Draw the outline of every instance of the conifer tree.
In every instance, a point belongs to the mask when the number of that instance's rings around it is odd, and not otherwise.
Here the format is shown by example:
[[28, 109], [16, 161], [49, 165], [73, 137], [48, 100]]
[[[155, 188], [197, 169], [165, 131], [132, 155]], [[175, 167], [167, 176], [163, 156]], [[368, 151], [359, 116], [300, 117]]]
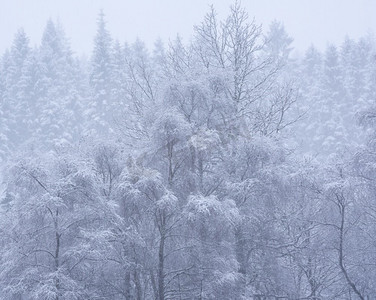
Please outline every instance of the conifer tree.
[[112, 105], [113, 95], [112, 91], [113, 67], [113, 54], [112, 39], [109, 32], [106, 27], [103, 10], [99, 14], [97, 22], [97, 30], [94, 42], [94, 47], [91, 59], [90, 84], [91, 88], [91, 100], [90, 106], [86, 114], [88, 118], [89, 126], [100, 133], [103, 133], [111, 131], [110, 124], [112, 124], [113, 118]]

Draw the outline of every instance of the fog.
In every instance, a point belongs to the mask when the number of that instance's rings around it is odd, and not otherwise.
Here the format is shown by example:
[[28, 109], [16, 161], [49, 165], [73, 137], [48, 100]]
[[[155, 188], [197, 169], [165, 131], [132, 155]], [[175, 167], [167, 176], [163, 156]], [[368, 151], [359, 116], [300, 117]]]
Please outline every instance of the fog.
[[[47, 20], [51, 18], [55, 21], [60, 20], [72, 44], [72, 48], [77, 52], [89, 54], [92, 48], [96, 27], [96, 20], [99, 10], [103, 8], [108, 23], [108, 27], [114, 38], [124, 41], [132, 42], [138, 37], [151, 46], [158, 37], [166, 41], [170, 38], [174, 38], [178, 32], [184, 39], [189, 39], [193, 31], [193, 27], [201, 21], [209, 6], [213, 4], [221, 17], [225, 16], [232, 1], [228, 0], [209, 1], [205, 0], [178, 1], [172, 0], [149, 0], [131, 1], [113, 0], [109, 1], [101, 0], [67, 0], [63, 1], [51, 0], [14, 0], [10, 1], [2, 0], [0, 14], [0, 51], [3, 52], [10, 44], [18, 28], [24, 27], [33, 44], [37, 44], [40, 39]], [[251, 17], [255, 17], [256, 22], [266, 27], [275, 19], [284, 23], [286, 30], [294, 39], [294, 47], [302, 52], [312, 44], [322, 49], [326, 46], [327, 42], [340, 43], [346, 34], [355, 39], [369, 30], [376, 30], [376, 19], [374, 15], [376, 8], [376, 2], [372, 0], [282, 0], [262, 0], [255, 1], [245, 0], [241, 2]]]
[[0, 300], [19, 300], [335, 300], [376, 299], [376, 121], [376, 50], [375, 21], [376, 1], [216, 1], [211, 9], [208, 1], [87, 1], [2, 1], [0, 15]]

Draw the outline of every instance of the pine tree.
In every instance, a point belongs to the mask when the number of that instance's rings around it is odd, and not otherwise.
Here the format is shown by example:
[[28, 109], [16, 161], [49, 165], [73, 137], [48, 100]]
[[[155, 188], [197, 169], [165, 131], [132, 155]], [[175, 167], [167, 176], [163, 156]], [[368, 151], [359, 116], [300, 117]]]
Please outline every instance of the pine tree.
[[79, 124], [76, 118], [80, 109], [79, 85], [75, 80], [75, 76], [79, 71], [78, 66], [74, 61], [69, 45], [62, 28], [49, 20], [47, 24], [43, 35], [41, 44], [37, 54], [37, 81], [34, 90], [35, 90], [37, 122], [35, 130], [39, 139], [43, 138], [47, 144], [51, 145], [56, 142], [67, 141], [71, 141], [78, 136], [77, 127]]
[[111, 82], [111, 103], [107, 104], [111, 107], [109, 109], [113, 117], [112, 123], [116, 123], [118, 121], [122, 119], [122, 114], [126, 112], [126, 108], [128, 93], [127, 91], [128, 87], [127, 74], [126, 72], [127, 68], [126, 64], [125, 49], [120, 45], [119, 41], [115, 41], [113, 49], [113, 59], [112, 57], [113, 64], [113, 71], [112, 69], [110, 84]]
[[265, 37], [266, 42], [264, 51], [272, 58], [276, 60], [279, 64], [286, 65], [290, 63], [291, 58], [290, 56], [293, 49], [291, 43], [292, 45], [293, 40], [287, 33], [282, 23], [275, 20], [270, 24], [268, 33]]
[[9, 155], [9, 140], [10, 132], [9, 125], [12, 119], [10, 112], [9, 101], [7, 97], [6, 89], [7, 85], [7, 71], [10, 64], [10, 54], [8, 50], [1, 58], [0, 63], [0, 161], [2, 161], [5, 157]]
[[8, 94], [9, 100], [11, 104], [14, 117], [10, 125], [12, 133], [9, 142], [11, 147], [15, 149], [26, 140], [30, 137], [29, 120], [34, 116], [31, 116], [30, 107], [32, 99], [31, 99], [25, 86], [24, 79], [25, 72], [27, 68], [27, 64], [30, 59], [32, 52], [29, 46], [29, 40], [22, 28], [16, 34], [10, 53], [11, 57], [11, 66], [9, 71]]
[[[321, 137], [318, 141], [317, 149], [322, 146], [321, 152], [324, 153], [330, 154], [331, 151], [338, 151], [349, 142], [346, 130], [347, 112], [347, 106], [344, 100], [345, 94], [343, 83], [343, 77], [341, 73], [341, 69], [338, 52], [334, 45], [329, 45], [326, 50], [323, 63], [322, 88], [322, 102], [319, 117], [320, 126], [317, 131], [317, 136]], [[355, 125], [352, 121], [350, 124]]]
[[2, 110], [4, 115], [2, 120], [3, 124], [3, 128], [4, 148], [11, 150], [17, 149], [18, 146], [28, 138], [27, 120], [29, 115], [29, 104], [22, 85], [22, 76], [26, 63], [30, 56], [31, 52], [29, 45], [29, 40], [22, 28], [16, 34], [10, 51], [3, 57], [2, 70]]
[[317, 130], [320, 126], [320, 111], [322, 107], [322, 67], [323, 61], [322, 54], [312, 45], [306, 52], [304, 57], [300, 64], [300, 69], [297, 78], [299, 78], [298, 84], [299, 86], [299, 95], [301, 99], [299, 107], [300, 112], [303, 114], [303, 118], [296, 125], [295, 132], [296, 130], [296, 138], [303, 153], [307, 153], [316, 155], [321, 150], [320, 145], [318, 149], [316, 142], [316, 138], [318, 137]]
[[113, 86], [111, 82], [113, 78], [113, 56], [112, 39], [107, 29], [103, 11], [100, 11], [97, 22], [97, 32], [94, 41], [94, 47], [91, 59], [90, 84], [91, 88], [91, 101], [89, 109], [86, 113], [88, 118], [89, 126], [100, 133], [112, 132], [111, 126], [113, 122], [112, 101], [112, 90]]

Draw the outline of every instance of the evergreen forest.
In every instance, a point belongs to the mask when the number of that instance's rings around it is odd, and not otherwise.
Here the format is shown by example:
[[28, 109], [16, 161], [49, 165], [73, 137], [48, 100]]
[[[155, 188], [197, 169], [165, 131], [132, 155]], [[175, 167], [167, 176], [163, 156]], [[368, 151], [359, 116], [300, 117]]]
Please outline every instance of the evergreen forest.
[[329, 44], [323, 51], [312, 46], [300, 55], [294, 55], [293, 40], [280, 22], [276, 21], [267, 26], [258, 25], [236, 1], [229, 9], [227, 18], [219, 18], [214, 7], [209, 9], [203, 20], [192, 29], [192, 38], [187, 40], [177, 37], [169, 41], [157, 40], [153, 47], [147, 47], [141, 39], [127, 44], [112, 38], [104, 12], [99, 13], [92, 52], [80, 57], [73, 52], [62, 25], [50, 19], [46, 23], [42, 39], [33, 47], [25, 30], [20, 28], [8, 49], [0, 57], [0, 171], [2, 184], [0, 191], [0, 298], [12, 300], [210, 300], [273, 300], [376, 299], [376, 37], [369, 33], [356, 40], [347, 36], [340, 45]]

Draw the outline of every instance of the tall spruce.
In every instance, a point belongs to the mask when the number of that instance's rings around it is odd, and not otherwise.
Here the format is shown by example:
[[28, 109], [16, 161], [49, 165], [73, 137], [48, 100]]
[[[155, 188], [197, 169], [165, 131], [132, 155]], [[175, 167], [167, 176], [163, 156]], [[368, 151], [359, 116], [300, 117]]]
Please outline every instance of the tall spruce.
[[91, 59], [90, 84], [91, 88], [91, 97], [90, 106], [86, 112], [88, 119], [90, 129], [91, 128], [99, 133], [107, 133], [112, 131], [111, 125], [113, 120], [113, 98], [112, 87], [113, 65], [112, 58], [113, 54], [112, 39], [109, 32], [106, 27], [105, 16], [103, 11], [100, 11], [97, 21], [97, 30], [94, 42], [94, 47]]

